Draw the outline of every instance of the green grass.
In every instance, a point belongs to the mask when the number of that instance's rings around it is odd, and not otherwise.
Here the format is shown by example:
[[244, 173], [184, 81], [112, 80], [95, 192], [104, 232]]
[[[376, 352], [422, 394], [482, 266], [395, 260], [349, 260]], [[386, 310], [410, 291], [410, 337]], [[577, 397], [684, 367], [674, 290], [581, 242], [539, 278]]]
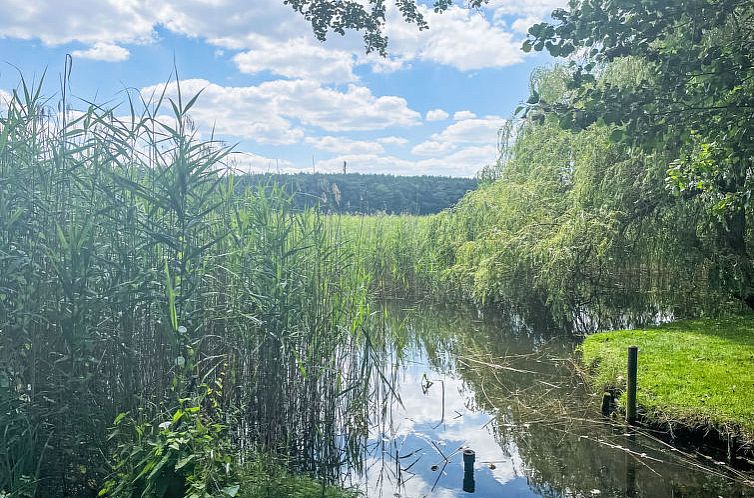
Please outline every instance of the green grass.
[[754, 441], [754, 315], [746, 315], [732, 318], [716, 319], [686, 320], [642, 330], [605, 332], [588, 336], [582, 346], [584, 364], [592, 369], [594, 386], [623, 388], [626, 369], [627, 346], [639, 345], [638, 393], [637, 398], [639, 405], [647, 410], [647, 416], [656, 420], [673, 420], [690, 425], [710, 425], [720, 429], [737, 430], [747, 440]]

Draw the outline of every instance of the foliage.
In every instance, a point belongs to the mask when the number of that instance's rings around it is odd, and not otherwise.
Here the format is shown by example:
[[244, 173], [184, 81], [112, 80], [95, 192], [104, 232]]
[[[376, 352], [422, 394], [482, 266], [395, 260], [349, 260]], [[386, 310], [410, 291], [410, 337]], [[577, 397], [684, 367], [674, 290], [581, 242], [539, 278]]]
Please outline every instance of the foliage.
[[[0, 436], [0, 496], [6, 496], [10, 498], [31, 497], [35, 496], [40, 473], [40, 467], [44, 461], [45, 446], [38, 441], [40, 433], [40, 427], [32, 422], [32, 418], [28, 412], [31, 404], [29, 397], [26, 392], [27, 386], [12, 384], [6, 374], [0, 370], [0, 410], [3, 430]], [[6, 495], [2, 495], [2, 490], [10, 490]]]
[[423, 215], [437, 213], [455, 204], [463, 195], [477, 187], [478, 183], [476, 179], [432, 176], [399, 176], [375, 174], [310, 174], [300, 173], [291, 175], [285, 174], [258, 174], [241, 176], [238, 180], [240, 186], [248, 186], [255, 187], [276, 184], [292, 197], [296, 208], [302, 209], [318, 207], [320, 211], [327, 213], [346, 213], [375, 214], [381, 212], [392, 214], [410, 214]]
[[235, 458], [224, 421], [220, 401], [222, 389], [218, 381], [215, 390], [205, 385], [198, 386], [198, 394], [192, 397], [179, 399], [180, 406], [161, 423], [149, 422], [139, 424], [125, 412], [117, 415], [110, 438], [120, 439], [116, 453], [113, 476], [100, 491], [100, 496], [121, 497], [173, 497], [200, 498], [236, 496], [240, 485], [233, 481], [235, 474]]
[[[139, 426], [176, 409], [201, 384], [212, 385], [223, 374], [223, 390], [216, 402], [237, 421], [226, 433], [239, 457], [251, 445], [286, 457], [301, 470], [331, 481], [349, 461], [356, 467], [368, 420], [371, 378], [376, 372], [371, 357], [360, 359], [369, 312], [369, 283], [352, 263], [352, 254], [328, 233], [324, 218], [314, 210], [294, 210], [291, 199], [275, 186], [239, 191], [236, 178], [225, 172], [228, 149], [218, 142], [199, 140], [188, 116], [196, 97], [168, 100], [158, 94], [146, 102], [130, 99], [118, 110], [85, 103], [83, 111], [51, 112], [39, 85], [32, 87], [22, 80], [0, 122], [0, 425], [5, 438], [0, 455], [0, 492], [46, 496], [95, 494], [108, 474], [112, 443], [107, 438], [108, 429], [118, 413], [131, 413]], [[198, 446], [206, 435], [216, 436], [209, 425], [202, 431], [187, 420], [169, 433], [143, 431], [142, 451], [149, 440], [158, 445], [193, 430], [190, 441]], [[59, 109], [71, 109], [71, 103], [63, 99]], [[351, 434], [346, 443], [334, 435]]]
[[431, 285], [433, 268], [425, 265], [431, 265], [424, 238], [430, 218], [415, 216], [399, 216], [382, 214], [372, 216], [350, 215], [332, 215], [327, 219], [334, 238], [341, 241], [354, 256], [354, 264], [358, 266], [362, 274], [369, 276], [369, 282], [373, 291], [382, 298], [392, 298], [402, 296], [419, 296], [425, 293]]
[[[554, 113], [564, 128], [581, 131], [596, 123], [612, 127], [612, 138], [647, 152], [659, 153], [666, 156], [670, 186], [685, 198], [698, 197], [719, 217], [718, 249], [729, 262], [726, 278], [742, 300], [754, 307], [754, 272], [746, 242], [754, 163], [754, 141], [750, 132], [754, 108], [754, 9], [748, 0], [698, 0], [675, 2], [666, 0], [634, 1], [583, 0], [573, 2], [568, 10], [561, 9], [553, 13], [555, 24], [542, 23], [531, 27], [524, 50], [547, 50], [554, 56], [568, 57], [581, 54], [570, 62], [571, 71], [567, 83], [568, 93], [558, 101], [545, 98], [535, 89], [529, 102], [534, 111]], [[641, 67], [630, 80], [614, 81], [603, 76], [615, 66], [632, 59]]]
[[[739, 286], [730, 276], [731, 262], [719, 256], [718, 219], [700, 198], [677, 198], [666, 186], [666, 167], [669, 155], [642, 152], [612, 139], [614, 127], [595, 124], [580, 132], [563, 129], [556, 115], [544, 114], [521, 121], [514, 132], [516, 140], [502, 156], [495, 179], [464, 197], [455, 207], [420, 222], [404, 218], [362, 221], [378, 239], [373, 244], [379, 263], [370, 266], [377, 282], [383, 277], [400, 286], [401, 281], [389, 275], [404, 277], [412, 289], [423, 288], [435, 294], [460, 296], [478, 303], [512, 307], [522, 314], [538, 314], [545, 306], [559, 322], [587, 330], [635, 325], [664, 316], [692, 316], [734, 309]], [[567, 91], [568, 71], [562, 67], [534, 72], [532, 85], [539, 93], [557, 101]], [[603, 77], [626, 82], [637, 70], [632, 61], [620, 61]], [[368, 254], [371, 246], [366, 244], [355, 251]], [[416, 225], [414, 229], [400, 231], [403, 223]], [[390, 221], [396, 226], [392, 230], [379, 225]], [[354, 238], [364, 237], [357, 226]]]
[[[284, 0], [284, 3], [289, 5], [311, 23], [315, 35], [320, 41], [324, 41], [330, 31], [344, 36], [346, 31], [353, 30], [362, 32], [366, 51], [368, 53], [375, 51], [382, 55], [386, 55], [388, 40], [384, 32], [386, 17], [386, 5], [384, 0], [370, 0], [366, 3], [353, 0]], [[398, 0], [396, 4], [403, 20], [408, 23], [416, 24], [419, 30], [428, 29], [428, 25], [421, 10], [421, 4], [415, 0]], [[435, 12], [445, 12], [452, 4], [454, 0], [433, 0], [431, 6]], [[467, 0], [467, 6], [477, 8], [488, 2], [488, 0]]]
[[708, 319], [681, 321], [648, 329], [599, 333], [587, 337], [582, 345], [584, 363], [593, 369], [595, 386], [623, 389], [626, 366], [626, 348], [630, 345], [639, 345], [638, 403], [648, 411], [647, 415], [655, 420], [716, 427], [723, 433], [738, 431], [750, 442], [754, 437], [754, 380], [751, 373], [751, 364], [754, 353], [754, 334], [750, 314], [737, 317], [724, 319]]

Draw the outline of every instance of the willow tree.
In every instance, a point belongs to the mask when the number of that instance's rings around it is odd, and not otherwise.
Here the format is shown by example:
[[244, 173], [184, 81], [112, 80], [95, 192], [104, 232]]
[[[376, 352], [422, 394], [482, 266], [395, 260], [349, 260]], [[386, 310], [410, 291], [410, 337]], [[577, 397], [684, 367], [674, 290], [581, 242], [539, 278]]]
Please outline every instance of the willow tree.
[[[681, 2], [670, 0], [572, 0], [568, 10], [558, 9], [552, 15], [553, 21], [538, 24], [530, 28], [524, 51], [548, 51], [551, 55], [570, 59], [571, 75], [568, 84], [571, 94], [567, 102], [548, 102], [534, 91], [529, 106], [558, 115], [561, 126], [578, 131], [598, 122], [614, 127], [612, 138], [646, 152], [660, 152], [673, 158], [668, 165], [668, 183], [680, 196], [702, 198], [717, 217], [717, 250], [721, 265], [721, 283], [750, 307], [754, 307], [754, 270], [747, 245], [747, 222], [751, 215], [750, 201], [754, 187], [754, 74], [754, 4], [749, 0], [692, 0]], [[601, 82], [599, 75], [616, 60], [636, 58], [643, 67], [631, 85], [615, 85]]]

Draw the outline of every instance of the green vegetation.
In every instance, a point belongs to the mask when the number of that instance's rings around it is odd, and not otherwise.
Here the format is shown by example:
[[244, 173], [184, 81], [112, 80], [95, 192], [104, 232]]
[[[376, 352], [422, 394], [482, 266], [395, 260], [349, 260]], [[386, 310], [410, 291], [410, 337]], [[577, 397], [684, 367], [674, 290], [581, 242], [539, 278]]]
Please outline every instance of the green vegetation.
[[[21, 82], [0, 121], [0, 492], [16, 497], [106, 494], [110, 496], [282, 496], [296, 488], [304, 496], [350, 495], [332, 488], [344, 466], [360, 467], [372, 408], [384, 395], [378, 318], [370, 312], [370, 296], [421, 293], [511, 308], [528, 318], [546, 308], [558, 322], [591, 330], [637, 325], [668, 313], [678, 317], [714, 316], [754, 306], [752, 205], [754, 76], [754, 10], [749, 0], [694, 0], [669, 7], [666, 1], [583, 0], [553, 14], [556, 25], [535, 25], [524, 48], [584, 57], [531, 75], [531, 99], [505, 131], [499, 164], [482, 172], [483, 184], [450, 209], [430, 217], [325, 215], [344, 211], [428, 213], [453, 203], [472, 184], [429, 177], [417, 181], [385, 176], [368, 188], [360, 175], [294, 177], [282, 187], [267, 184], [271, 177], [238, 179], [227, 172], [228, 147], [199, 139], [189, 114], [198, 96], [127, 101], [119, 110], [94, 106], [72, 113], [64, 92], [56, 114], [37, 87]], [[720, 321], [687, 321], [654, 329], [591, 336], [584, 345], [584, 360], [596, 364], [598, 384], [615, 384], [628, 341], [643, 347], [640, 401], [647, 409], [692, 423], [735, 426], [752, 438], [752, 330], [745, 317]], [[362, 29], [368, 50], [384, 51], [384, 2], [289, 1], [290, 6], [312, 21], [316, 35]], [[405, 1], [403, 19], [425, 26], [414, 1]], [[437, 0], [436, 9], [445, 11], [452, 2]]]
[[237, 497], [244, 498], [357, 498], [361, 495], [357, 492], [339, 487], [329, 485], [305, 476], [294, 474], [287, 470], [289, 465], [285, 463], [268, 457], [257, 456], [244, 465], [239, 473], [241, 483]]
[[431, 221], [430, 217], [383, 215], [374, 216], [342, 215], [329, 217], [329, 222], [334, 238], [341, 241], [354, 256], [355, 262], [364, 274], [370, 275], [372, 290], [382, 297], [420, 296], [431, 290], [433, 271], [431, 255], [424, 245], [422, 235], [426, 233]]
[[629, 345], [639, 345], [638, 404], [646, 409], [650, 420], [681, 423], [691, 426], [715, 426], [723, 432], [738, 431], [749, 441], [754, 440], [754, 330], [751, 314], [735, 318], [686, 320], [647, 329], [599, 333], [587, 337], [582, 345], [583, 362], [594, 374], [593, 382], [598, 387], [625, 389], [626, 349]]
[[300, 173], [296, 174], [250, 174], [241, 176], [238, 180], [240, 185], [253, 187], [277, 185], [293, 198], [294, 207], [302, 209], [318, 207], [324, 213], [349, 213], [372, 214], [376, 213], [425, 215], [437, 213], [453, 205], [468, 192], [478, 187], [478, 180], [467, 178], [457, 178], [434, 176], [400, 176], [376, 174], [367, 175], [355, 173], [343, 174]]
[[[369, 413], [376, 354], [364, 354], [369, 315], [369, 276], [361, 273], [348, 249], [333, 237], [323, 216], [312, 210], [298, 211], [278, 188], [238, 191], [235, 178], [222, 172], [228, 150], [217, 143], [197, 140], [186, 116], [196, 99], [155, 100], [143, 106], [129, 100], [130, 116], [95, 106], [59, 119], [48, 116], [40, 88], [22, 82], [0, 123], [0, 423], [0, 490], [16, 496], [93, 495], [110, 475], [109, 495], [130, 496], [137, 491], [168, 497], [175, 488], [197, 496], [228, 496], [235, 493], [234, 463], [248, 454], [269, 453], [281, 455], [297, 472], [328, 481], [337, 479], [342, 465], [358, 465]], [[172, 120], [154, 118], [166, 108], [172, 109]]]

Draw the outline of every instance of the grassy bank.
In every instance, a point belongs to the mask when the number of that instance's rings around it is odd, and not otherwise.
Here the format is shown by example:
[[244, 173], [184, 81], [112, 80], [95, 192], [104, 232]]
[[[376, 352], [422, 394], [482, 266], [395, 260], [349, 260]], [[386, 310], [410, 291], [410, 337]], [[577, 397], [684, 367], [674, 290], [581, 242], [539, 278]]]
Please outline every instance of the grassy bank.
[[679, 321], [654, 328], [600, 333], [587, 337], [582, 346], [584, 364], [589, 367], [596, 387], [623, 388], [626, 369], [627, 346], [639, 345], [638, 404], [645, 409], [650, 420], [661, 422], [676, 421], [689, 426], [713, 426], [719, 429], [737, 431], [746, 440], [754, 442], [754, 316], [745, 316], [717, 320], [709, 319]]

